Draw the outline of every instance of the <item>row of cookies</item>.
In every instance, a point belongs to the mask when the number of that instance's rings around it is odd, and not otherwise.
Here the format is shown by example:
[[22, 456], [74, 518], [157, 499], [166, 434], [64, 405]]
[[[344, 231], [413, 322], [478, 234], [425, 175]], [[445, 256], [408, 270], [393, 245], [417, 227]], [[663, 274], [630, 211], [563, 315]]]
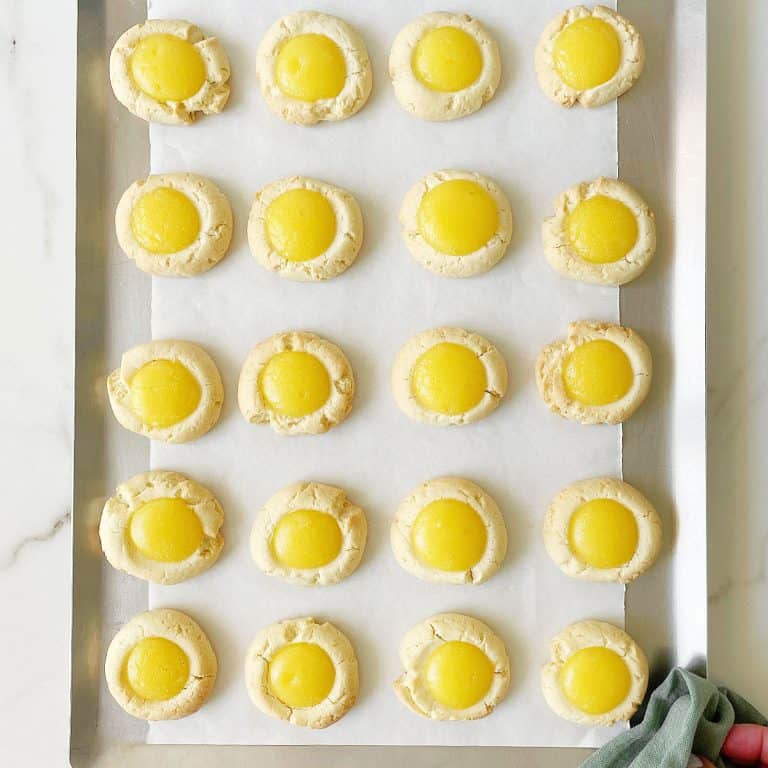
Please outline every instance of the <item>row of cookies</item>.
[[[224, 510], [208, 488], [178, 472], [155, 470], [137, 475], [120, 484], [104, 505], [98, 531], [104, 554], [113, 567], [147, 581], [169, 585], [184, 581], [214, 566], [223, 548]], [[390, 543], [394, 556], [404, 570], [425, 581], [452, 584], [481, 584], [493, 576], [502, 564], [507, 550], [507, 528], [497, 503], [483, 488], [466, 478], [442, 477], [429, 480], [412, 490], [398, 506], [390, 527]], [[651, 566], [658, 555], [662, 536], [660, 519], [648, 499], [628, 483], [605, 477], [576, 482], [559, 492], [548, 506], [543, 525], [544, 544], [550, 557], [568, 576], [594, 581], [631, 582]], [[317, 482], [297, 482], [275, 493], [255, 515], [250, 538], [251, 558], [264, 573], [305, 587], [337, 584], [354, 572], [362, 560], [367, 540], [367, 516], [341, 488]]]
[[[357, 701], [359, 686], [358, 660], [353, 646], [345, 634], [331, 623], [308, 617], [278, 622], [258, 632], [247, 651], [244, 666], [245, 683], [252, 702], [261, 712], [299, 726], [324, 729], [344, 716]], [[404, 672], [392, 685], [398, 698], [411, 711], [430, 720], [472, 720], [488, 716], [508, 693], [511, 678], [510, 661], [503, 641], [487, 624], [465, 614], [445, 613], [428, 618], [405, 633], [399, 649]], [[121, 628], [110, 643], [104, 666], [108, 687], [115, 700], [129, 715], [148, 720], [174, 720], [195, 713], [211, 695], [217, 675], [217, 656], [199, 623], [180, 611], [163, 607], [139, 614]], [[570, 625], [553, 638], [550, 645], [551, 660], [541, 668], [541, 688], [548, 705], [560, 716], [583, 725], [608, 725], [631, 718], [643, 699], [648, 681], [648, 665], [644, 652], [626, 632], [607, 622], [588, 620]]]
[[[275, 334], [253, 348], [244, 361], [238, 383], [238, 405], [248, 423], [268, 424], [281, 435], [322, 434], [343, 421], [351, 411], [356, 387], [352, 367], [340, 347], [311, 332], [295, 331]], [[154, 340], [124, 352], [120, 366], [107, 377], [107, 393], [115, 417], [123, 427], [152, 439], [182, 444], [202, 436], [218, 422], [224, 398], [223, 382], [213, 359], [199, 345], [180, 340]], [[564, 417], [585, 424], [618, 424], [629, 418], [647, 397], [652, 377], [652, 355], [642, 338], [629, 328], [602, 322], [582, 321], [569, 324], [567, 339], [544, 346], [536, 361], [535, 376], [541, 397], [550, 409]], [[508, 390], [507, 364], [498, 349], [484, 337], [461, 328], [441, 327], [417, 333], [401, 349], [392, 367], [391, 386], [396, 405], [413, 420], [436, 426], [466, 425], [487, 416], [496, 409]]]
[[[345, 20], [315, 11], [298, 11], [276, 21], [268, 30], [257, 49], [257, 71], [263, 97], [272, 111], [288, 122], [304, 125], [344, 119], [358, 113], [370, 96], [373, 79], [368, 51], [362, 37]], [[231, 66], [221, 43], [186, 21], [153, 19], [130, 28], [115, 42], [110, 59], [110, 77], [115, 97], [135, 115], [149, 121], [172, 124], [190, 124], [201, 114], [219, 113], [229, 99]], [[405, 110], [424, 120], [448, 121], [476, 112], [495, 95], [503, 71], [498, 46], [489, 30], [479, 21], [464, 13], [432, 12], [414, 19], [397, 34], [389, 55], [389, 73], [396, 97]], [[579, 5], [560, 14], [546, 26], [534, 55], [538, 79], [545, 94], [561, 105], [594, 107], [607, 103], [627, 91], [639, 77], [644, 65], [644, 47], [639, 33], [629, 21], [609, 8], [599, 5], [589, 9]]]
[[[190, 277], [210, 270], [227, 254], [233, 231], [232, 209], [226, 197], [210, 179], [191, 173], [168, 173], [136, 181], [123, 194], [116, 209], [116, 235], [122, 250], [141, 269], [153, 275]], [[299, 175], [272, 181], [257, 192], [249, 214], [247, 230], [251, 253], [261, 266], [291, 280], [323, 281], [343, 273], [355, 261], [363, 243], [363, 216], [354, 195], [333, 184]], [[513, 233], [513, 218], [510, 205], [498, 183], [476, 172], [443, 169], [421, 178], [404, 196], [399, 215], [404, 243], [417, 262], [432, 272], [449, 277], [467, 277], [487, 272], [503, 258]], [[635, 189], [620, 181], [602, 177], [570, 187], [555, 200], [553, 215], [545, 219], [542, 226], [543, 250], [550, 265], [564, 276], [595, 284], [622, 285], [642, 275], [653, 257], [656, 246], [655, 215]]]

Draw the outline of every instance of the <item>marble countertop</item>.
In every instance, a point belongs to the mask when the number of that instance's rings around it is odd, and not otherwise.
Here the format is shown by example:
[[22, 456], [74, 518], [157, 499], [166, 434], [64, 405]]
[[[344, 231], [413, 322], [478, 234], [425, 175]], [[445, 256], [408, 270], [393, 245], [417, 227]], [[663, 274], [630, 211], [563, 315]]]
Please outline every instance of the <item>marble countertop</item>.
[[[68, 688], [69, 557], [72, 421], [75, 76], [76, 21], [74, 0], [46, 3], [44, 15], [36, 4], [10, 0], [1, 4], [2, 64], [0, 103], [5, 104], [6, 127], [0, 149], [4, 179], [1, 192], [5, 239], [0, 321], [3, 332], [4, 375], [0, 389], [0, 438], [7, 506], [0, 546], [0, 655], [5, 670], [0, 694], [1, 752], [4, 764], [51, 768], [67, 764]], [[768, 311], [762, 294], [768, 282], [768, 262], [761, 247], [768, 239], [765, 127], [768, 123], [768, 102], [757, 94], [768, 93], [768, 3], [752, 0], [737, 3], [715, 0], [710, 5], [709, 235], [708, 314], [710, 508], [709, 512], [710, 676], [718, 682], [731, 686], [768, 712], [768, 471]]]

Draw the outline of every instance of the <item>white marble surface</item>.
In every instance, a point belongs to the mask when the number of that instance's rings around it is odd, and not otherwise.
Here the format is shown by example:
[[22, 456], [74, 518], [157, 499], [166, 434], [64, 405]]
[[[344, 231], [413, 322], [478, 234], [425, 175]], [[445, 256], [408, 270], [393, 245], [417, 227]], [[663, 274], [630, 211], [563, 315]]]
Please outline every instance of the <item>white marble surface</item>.
[[[3, 361], [0, 389], [0, 447], [6, 508], [0, 540], [0, 656], [4, 669], [0, 697], [0, 763], [10, 765], [51, 768], [66, 764], [68, 703], [69, 508], [71, 462], [74, 181], [75, 2], [68, 0], [40, 4], [8, 0], [0, 4], [1, 55], [0, 98], [5, 116], [0, 155], [4, 183], [0, 187], [4, 243], [0, 303]], [[764, 298], [768, 267], [762, 244], [768, 241], [765, 127], [768, 123], [768, 2], [713, 0], [711, 10], [710, 57], [709, 377], [710, 387], [710, 674], [768, 710], [768, 442], [768, 307]]]

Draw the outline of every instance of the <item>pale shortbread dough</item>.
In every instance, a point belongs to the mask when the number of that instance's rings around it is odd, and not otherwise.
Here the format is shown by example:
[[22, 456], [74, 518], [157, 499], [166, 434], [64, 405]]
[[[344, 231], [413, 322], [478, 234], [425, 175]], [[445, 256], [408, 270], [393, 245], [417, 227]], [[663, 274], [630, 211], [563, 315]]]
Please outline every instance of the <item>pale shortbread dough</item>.
[[[122, 355], [120, 367], [112, 372], [107, 379], [107, 389], [111, 406], [116, 419], [126, 429], [156, 440], [171, 443], [181, 443], [193, 440], [205, 434], [215, 425], [219, 418], [224, 397], [223, 386], [219, 372], [211, 357], [200, 347], [188, 341], [174, 340], [156, 340], [131, 348]], [[146, 425], [130, 408], [130, 381], [143, 366], [155, 360], [171, 360], [183, 364], [198, 381], [201, 388], [201, 398], [196, 410], [185, 419], [168, 427], [155, 427]]]
[[[288, 122], [303, 125], [312, 125], [322, 121], [338, 121], [352, 116], [364, 106], [370, 94], [372, 86], [372, 70], [367, 49], [360, 35], [345, 21], [337, 17], [315, 11], [299, 11], [280, 18], [270, 27], [259, 45], [257, 52], [257, 72], [263, 96], [271, 110]], [[298, 100], [283, 93], [276, 81], [274, 70], [280, 47], [291, 38], [303, 34], [324, 35], [336, 43], [344, 56], [347, 72], [345, 84], [337, 96], [310, 102]]]
[[[603, 621], [585, 620], [568, 626], [552, 639], [550, 645], [551, 661], [544, 665], [541, 674], [542, 691], [549, 706], [558, 715], [568, 720], [587, 726], [609, 726], [619, 721], [629, 720], [637, 710], [643, 699], [647, 688], [649, 671], [646, 657], [643, 651], [627, 633], [612, 624]], [[626, 663], [631, 676], [630, 690], [625, 700], [611, 711], [592, 716], [575, 707], [563, 693], [558, 678], [562, 666], [573, 653], [587, 647], [604, 647], [617, 653]]]
[[[647, 498], [631, 485], [615, 478], [599, 477], [574, 483], [560, 491], [550, 502], [543, 524], [543, 536], [546, 549], [551, 558], [567, 575], [591, 581], [603, 581], [628, 583], [647, 570], [657, 558], [662, 542], [662, 527], [660, 518]], [[623, 505], [633, 514], [637, 525], [638, 535], [637, 547], [631, 559], [622, 565], [614, 568], [597, 568], [582, 561], [572, 551], [569, 544], [569, 525], [573, 513], [584, 504], [595, 499], [611, 499]]]
[[[138, 614], [121, 628], [110, 643], [105, 660], [105, 676], [110, 693], [124, 710], [135, 717], [147, 720], [170, 720], [182, 718], [197, 711], [210, 696], [217, 676], [217, 660], [213, 649], [203, 630], [192, 618], [178, 610], [166, 608], [160, 608]], [[148, 637], [162, 637], [178, 645], [188, 656], [190, 668], [189, 679], [184, 688], [173, 698], [162, 701], [149, 701], [138, 696], [128, 685], [123, 672], [128, 655], [138, 642]]]
[[[569, 323], [566, 340], [553, 343], [544, 347], [538, 355], [535, 370], [537, 384], [541, 397], [551, 410], [568, 419], [585, 424], [618, 424], [628, 419], [644, 401], [650, 388], [652, 376], [652, 360], [650, 351], [643, 339], [632, 329], [613, 324], [596, 321], [578, 321]], [[567, 394], [563, 380], [563, 365], [568, 356], [581, 344], [599, 339], [606, 340], [615, 344], [626, 354], [633, 369], [634, 379], [632, 386], [625, 396], [615, 402], [604, 405], [587, 405], [571, 399]]]
[[[476, 19], [465, 13], [431, 12], [414, 19], [399, 32], [392, 45], [389, 60], [389, 74], [393, 84], [396, 97], [405, 110], [422, 119], [432, 121], [445, 121], [462, 117], [478, 111], [495, 93], [501, 77], [501, 64], [498, 47], [488, 30]], [[420, 39], [430, 30], [446, 26], [458, 28], [470, 35], [477, 42], [482, 58], [482, 68], [479, 76], [470, 86], [455, 92], [443, 92], [430, 89], [417, 78], [413, 71], [412, 60], [414, 50]]]
[[[351, 410], [355, 391], [355, 381], [349, 361], [339, 347], [311, 332], [294, 331], [276, 334], [255, 346], [249, 353], [244, 362], [238, 382], [238, 404], [243, 415], [249, 423], [268, 424], [279, 434], [290, 435], [324, 433], [344, 420]], [[263, 401], [259, 385], [259, 377], [264, 367], [274, 355], [286, 351], [302, 351], [316, 356], [326, 368], [331, 382], [331, 394], [323, 406], [309, 415], [296, 418], [273, 412]]]
[[[351, 502], [342, 488], [315, 482], [299, 482], [286, 487], [271, 497], [258, 512], [251, 532], [250, 547], [252, 556], [256, 564], [266, 573], [292, 583], [313, 586], [323, 586], [337, 583], [347, 577], [358, 567], [364, 551], [367, 535], [367, 521], [363, 510]], [[305, 509], [316, 510], [330, 515], [338, 523], [342, 538], [341, 551], [333, 561], [319, 568], [301, 569], [289, 568], [278, 562], [272, 551], [271, 542], [275, 529], [281, 518], [294, 511]]]
[[[146, 121], [178, 125], [193, 123], [200, 114], [220, 113], [229, 99], [230, 63], [218, 39], [204, 36], [198, 27], [183, 20], [151, 19], [132, 27], [122, 34], [113, 47], [110, 57], [110, 79], [115, 96], [130, 112]], [[198, 92], [191, 97], [180, 102], [160, 102], [139, 89], [130, 74], [129, 59], [139, 41], [143, 38], [156, 34], [168, 34], [176, 36], [194, 45], [204, 62], [206, 71], [206, 80]]]
[[[393, 684], [396, 695], [414, 713], [433, 720], [475, 720], [489, 715], [507, 693], [510, 682], [510, 662], [503, 642], [485, 623], [466, 615], [455, 613], [443, 613], [431, 617], [409, 630], [402, 639], [400, 647], [400, 659], [405, 671]], [[466, 709], [460, 710], [449, 709], [433, 698], [422, 676], [422, 668], [429, 656], [441, 643], [459, 641], [475, 645], [483, 651], [494, 666], [494, 676], [489, 690], [481, 701]]]
[[[327, 727], [341, 718], [356, 702], [359, 686], [358, 665], [354, 648], [348, 639], [340, 630], [330, 623], [309, 617], [283, 621], [265, 628], [257, 634], [247, 652], [245, 663], [245, 678], [249, 696], [256, 707], [266, 714], [296, 725], [319, 729]], [[324, 700], [315, 706], [292, 709], [274, 696], [269, 687], [268, 666], [273, 654], [291, 643], [311, 643], [319, 645], [329, 656], [335, 667], [335, 677], [332, 689]]]
[[[190, 173], [157, 174], [134, 182], [121, 197], [115, 213], [116, 234], [123, 252], [144, 271], [159, 276], [193, 276], [207, 271], [217, 264], [226, 254], [232, 237], [233, 223], [231, 207], [226, 197], [212, 181], [202, 176]], [[140, 197], [159, 188], [170, 188], [182, 193], [193, 203], [200, 217], [200, 231], [195, 241], [181, 251], [169, 254], [152, 253], [137, 241], [131, 226], [131, 214]]]
[[[493, 344], [478, 334], [454, 327], [441, 327], [417, 333], [400, 350], [393, 366], [391, 384], [395, 400], [404, 413], [414, 420], [438, 426], [467, 424], [478, 420], [495, 410], [506, 393], [508, 377], [506, 365], [502, 356]], [[428, 410], [421, 405], [412, 392], [411, 379], [414, 366], [423, 353], [435, 345], [444, 342], [463, 345], [476, 353], [485, 368], [487, 379], [487, 389], [479, 403], [467, 412], [453, 415]]]
[[[487, 580], [499, 569], [507, 550], [507, 532], [503, 517], [494, 499], [478, 485], [467, 479], [458, 477], [440, 477], [426, 481], [412, 491], [399, 505], [390, 528], [390, 541], [393, 552], [400, 565], [407, 571], [420, 578], [429, 581], [456, 584], [479, 584]], [[411, 543], [412, 528], [419, 514], [426, 505], [441, 499], [454, 499], [466, 503], [476, 511], [485, 526], [487, 538], [485, 552], [475, 565], [464, 571], [443, 571], [423, 563], [414, 552]]]
[[[180, 473], [161, 470], [153, 470], [135, 476], [117, 486], [115, 495], [107, 500], [102, 512], [99, 529], [99, 534], [103, 552], [112, 566], [136, 577], [160, 584], [175, 584], [186, 580], [210, 568], [220, 556], [224, 541], [221, 531], [224, 515], [221, 505], [207, 488]], [[132, 545], [129, 539], [129, 529], [131, 517], [138, 508], [150, 501], [159, 498], [179, 498], [185, 501], [199, 518], [203, 529], [203, 538], [197, 550], [181, 562], [159, 562], [146, 557]]]
[[[546, 95], [559, 104], [568, 107], [578, 103], [585, 107], [597, 107], [617, 98], [631, 88], [643, 71], [645, 60], [645, 51], [642, 38], [638, 31], [628, 20], [611, 9], [597, 4], [591, 9], [581, 6], [576, 6], [561, 13], [549, 23], [542, 34], [536, 49], [535, 64], [539, 84]], [[576, 20], [593, 16], [607, 23], [615, 30], [621, 49], [619, 68], [611, 79], [591, 89], [576, 90], [561, 80], [554, 66], [553, 53], [556, 40], [561, 31]]]
[[[360, 208], [356, 200], [348, 191], [323, 181], [301, 176], [295, 176], [274, 181], [262, 188], [256, 195], [250, 211], [248, 222], [248, 240], [251, 252], [258, 263], [266, 269], [287, 278], [300, 281], [321, 281], [337, 276], [350, 267], [355, 260], [363, 243], [363, 220]], [[328, 200], [335, 214], [337, 227], [335, 237], [327, 250], [314, 259], [303, 261], [290, 261], [275, 250], [269, 239], [265, 221], [267, 209], [272, 202], [287, 191], [294, 189], [307, 189], [321, 193]]]
[[[604, 177], [600, 177], [594, 181], [577, 184], [564, 191], [554, 202], [555, 215], [545, 218], [542, 225], [542, 239], [546, 258], [554, 269], [565, 276], [590, 283], [606, 285], [623, 285], [640, 276], [650, 264], [656, 249], [656, 230], [654, 214], [637, 192], [626, 183]], [[621, 202], [631, 210], [636, 220], [638, 233], [634, 247], [622, 258], [612, 263], [593, 263], [582, 258], [572, 246], [567, 231], [567, 217], [582, 201], [598, 195], [610, 197]]]
[[[512, 235], [513, 221], [510, 205], [502, 190], [494, 181], [478, 173], [455, 170], [442, 170], [430, 174], [419, 180], [408, 192], [402, 202], [399, 216], [404, 240], [412, 256], [425, 268], [440, 275], [451, 277], [467, 277], [483, 273], [490, 269], [503, 257]], [[424, 194], [445, 181], [460, 179], [477, 183], [494, 199], [498, 209], [498, 221], [497, 232], [479, 249], [462, 257], [442, 253], [434, 249], [423, 237], [418, 224], [418, 213]]]

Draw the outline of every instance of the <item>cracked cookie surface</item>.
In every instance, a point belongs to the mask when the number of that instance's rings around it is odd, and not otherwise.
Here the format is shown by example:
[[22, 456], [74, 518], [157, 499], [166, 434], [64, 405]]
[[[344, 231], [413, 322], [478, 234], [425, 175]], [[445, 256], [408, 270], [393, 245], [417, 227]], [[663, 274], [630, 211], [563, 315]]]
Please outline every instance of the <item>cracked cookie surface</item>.
[[150, 19], [130, 28], [117, 39], [110, 56], [110, 80], [115, 97], [133, 114], [147, 121], [177, 125], [191, 124], [201, 115], [221, 112], [229, 98], [230, 63], [220, 42], [214, 37], [206, 37], [200, 28], [186, 21], [165, 19]]
[[231, 208], [227, 199], [218, 187], [205, 177], [190, 173], [171, 173], [153, 175], [133, 183], [121, 197], [116, 209], [115, 222], [118, 241], [122, 250], [140, 269], [153, 275], [189, 277], [204, 273], [213, 267], [226, 255], [232, 237], [233, 221]]
[[299, 11], [280, 18], [270, 27], [259, 45], [257, 52], [257, 72], [263, 96], [270, 109], [286, 121], [301, 125], [312, 125], [322, 121], [338, 121], [352, 116], [365, 105], [372, 89], [372, 69], [367, 49], [360, 35], [345, 21], [337, 17], [315, 11]]
[[414, 19], [399, 32], [392, 45], [388, 66], [396, 97], [402, 107], [418, 118], [431, 121], [445, 121], [462, 117], [477, 111], [494, 96], [501, 77], [501, 63], [498, 46], [486, 27], [478, 20], [465, 13], [431, 12]]
[[255, 346], [248, 354], [241, 370], [238, 385], [238, 403], [244, 418], [251, 423], [268, 424], [279, 434], [290, 435], [323, 433], [341, 423], [351, 411], [355, 390], [355, 381], [351, 366], [341, 349], [331, 342], [313, 333], [304, 331], [290, 331], [276, 334]]
[[319, 729], [327, 727], [341, 718], [355, 703], [359, 688], [358, 665], [354, 648], [346, 636], [330, 622], [307, 617], [279, 622], [263, 629], [257, 634], [247, 652], [245, 663], [245, 679], [249, 695], [254, 705], [264, 713], [295, 725]]
[[[564, 276], [590, 283], [604, 285], [623, 285], [639, 277], [651, 263], [656, 249], [656, 235], [655, 216], [638, 192], [622, 181], [601, 177], [592, 181], [577, 184], [564, 191], [554, 202], [555, 213], [542, 222], [542, 238], [545, 255], [550, 265]], [[592, 220], [585, 220], [584, 213], [591, 205], [593, 209], [586, 214]], [[596, 211], [596, 206], [602, 206], [602, 212]], [[631, 242], [627, 232], [635, 237]]]
[[196, 712], [210, 696], [217, 676], [217, 660], [208, 638], [198, 624], [191, 617], [175, 609], [161, 608], [144, 612], [136, 616], [123, 626], [111, 641], [106, 655], [105, 672], [108, 688], [117, 703], [127, 712], [137, 718], [148, 720], [168, 720], [181, 718]]
[[116, 419], [126, 429], [153, 439], [171, 443], [182, 443], [197, 439], [210, 430], [218, 422], [224, 398], [224, 390], [220, 374], [214, 362], [205, 350], [192, 342], [170, 339], [152, 341], [129, 349], [122, 355], [120, 367], [109, 375], [106, 382], [109, 401]]
[[394, 398], [401, 410], [412, 419], [436, 426], [469, 424], [486, 416], [497, 408], [507, 389], [508, 373], [503, 357], [492, 343], [478, 334], [457, 327], [440, 327], [415, 334], [400, 350], [393, 366], [391, 382]]
[[224, 515], [220, 504], [207, 488], [178, 472], [153, 470], [135, 476], [117, 486], [115, 495], [105, 502], [100, 521], [99, 534], [104, 555], [113, 567], [153, 583], [174, 584], [189, 579], [211, 567], [219, 557], [224, 541], [221, 531]]
[[583, 725], [608, 726], [620, 721], [629, 720], [641, 704], [648, 685], [648, 662], [641, 648], [624, 630], [604, 621], [586, 620], [568, 626], [552, 639], [550, 645], [551, 661], [544, 665], [541, 674], [542, 691], [550, 708], [561, 717]]
[[505, 523], [497, 504], [481, 487], [469, 480], [457, 477], [440, 477], [426, 481], [412, 491], [399, 505], [390, 528], [390, 541], [393, 552], [400, 565], [415, 576], [428, 581], [456, 584], [479, 584], [487, 580], [499, 569], [507, 550], [507, 533]]
[[630, 328], [598, 321], [575, 321], [568, 325], [566, 340], [546, 345], [538, 355], [535, 366], [536, 383], [541, 397], [551, 411], [565, 418], [584, 424], [617, 424], [626, 420], [642, 405], [650, 389], [653, 370], [651, 352], [639, 334]]
[[492, 180], [478, 173], [455, 170], [442, 170], [430, 174], [419, 180], [408, 192], [402, 202], [399, 216], [405, 243], [414, 259], [427, 269], [442, 276], [458, 278], [468, 277], [486, 272], [499, 262], [505, 253], [513, 233], [513, 218], [509, 203], [501, 188]]
[[310, 586], [323, 586], [337, 583], [351, 574], [358, 566], [363, 555], [367, 536], [367, 522], [363, 510], [351, 502], [343, 489], [318, 482], [299, 482], [286, 487], [271, 497], [257, 514], [252, 529], [250, 543], [252, 557], [259, 568], [268, 574], [292, 583]]
[[485, 623], [466, 615], [455, 613], [446, 613], [433, 616], [409, 630], [403, 638], [400, 648], [400, 658], [405, 671], [394, 683], [395, 693], [405, 706], [418, 715], [432, 720], [473, 720], [488, 716], [507, 694], [510, 682], [510, 664], [503, 641]]
[[592, 581], [630, 582], [650, 568], [658, 556], [662, 540], [662, 527], [660, 518], [647, 498], [634, 487], [618, 479], [607, 477], [599, 477], [573, 483], [558, 493], [551, 501], [544, 518], [543, 535], [545, 547], [552, 560], [569, 576]]
[[286, 278], [299, 281], [321, 281], [335, 277], [348, 269], [356, 259], [363, 242], [363, 219], [358, 203], [348, 191], [323, 181], [301, 176], [295, 176], [271, 182], [261, 189], [256, 195], [250, 211], [248, 223], [248, 240], [252, 255], [261, 266]]
[[[611, 9], [599, 4], [591, 8], [579, 5], [557, 15], [546, 27], [536, 48], [535, 67], [540, 87], [549, 98], [565, 107], [570, 107], [577, 103], [585, 107], [598, 107], [619, 97], [633, 86], [643, 71], [645, 60], [645, 51], [642, 37], [631, 22]], [[605, 59], [601, 66], [595, 64], [598, 51], [602, 52]], [[574, 71], [574, 67], [581, 68], [582, 72]]]

